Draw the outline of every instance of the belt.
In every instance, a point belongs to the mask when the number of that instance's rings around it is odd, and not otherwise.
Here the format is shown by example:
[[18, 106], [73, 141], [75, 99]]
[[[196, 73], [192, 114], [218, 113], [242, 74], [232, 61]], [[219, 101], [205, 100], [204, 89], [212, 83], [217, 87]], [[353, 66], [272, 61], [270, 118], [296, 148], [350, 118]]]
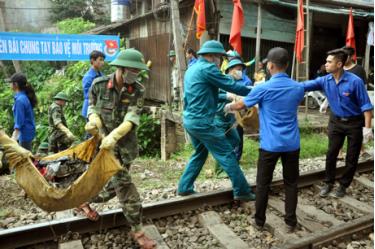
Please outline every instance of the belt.
[[331, 117], [335, 120], [345, 122], [352, 121], [356, 121], [363, 120], [364, 118], [364, 116], [362, 115], [353, 116], [349, 117], [341, 117], [333, 115]]

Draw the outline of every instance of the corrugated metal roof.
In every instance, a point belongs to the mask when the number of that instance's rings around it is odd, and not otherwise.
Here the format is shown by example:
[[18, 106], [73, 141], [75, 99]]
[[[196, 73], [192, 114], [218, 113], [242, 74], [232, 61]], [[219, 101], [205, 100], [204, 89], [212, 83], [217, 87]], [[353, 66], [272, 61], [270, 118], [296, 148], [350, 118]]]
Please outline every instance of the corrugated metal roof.
[[[349, 9], [350, 3], [347, 1], [334, 1], [318, 0], [320, 1], [315, 1], [310, 4], [309, 7], [310, 10], [315, 11], [333, 14], [340, 14], [349, 15]], [[374, 2], [369, 0], [370, 1], [352, 1], [353, 11], [353, 16], [362, 17], [367, 18], [374, 17], [373, 6], [371, 10], [369, 10], [370, 4], [360, 4], [360, 2]], [[293, 8], [297, 8], [297, 1], [279, 0], [265, 0], [264, 3], [267, 4], [274, 4]]]

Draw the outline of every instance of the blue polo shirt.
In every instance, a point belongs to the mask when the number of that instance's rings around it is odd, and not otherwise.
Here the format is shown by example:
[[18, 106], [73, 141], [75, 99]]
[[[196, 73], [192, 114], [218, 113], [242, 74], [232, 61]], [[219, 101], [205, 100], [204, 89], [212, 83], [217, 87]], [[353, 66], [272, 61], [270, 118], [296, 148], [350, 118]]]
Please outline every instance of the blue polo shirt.
[[83, 91], [84, 95], [84, 101], [83, 103], [81, 115], [86, 118], [87, 116], [88, 107], [89, 103], [89, 90], [95, 78], [102, 76], [102, 74], [101, 72], [97, 72], [94, 68], [91, 67], [84, 76], [82, 80]]
[[19, 142], [29, 142], [33, 140], [35, 136], [35, 121], [33, 109], [31, 104], [27, 96], [24, 91], [22, 91], [15, 94], [14, 99], [13, 111], [14, 121], [14, 129], [18, 129], [20, 133], [19, 136]]
[[249, 94], [244, 99], [244, 104], [249, 107], [259, 104], [260, 139], [260, 148], [270, 152], [286, 152], [298, 150], [300, 147], [300, 137], [297, 117], [298, 107], [304, 96], [304, 89], [302, 84], [294, 81], [285, 73], [279, 73], [272, 76], [271, 79], [262, 84], [255, 86]]
[[373, 105], [371, 103], [363, 81], [359, 77], [352, 73], [345, 71], [337, 84], [332, 74], [331, 74], [311, 80], [303, 82], [303, 84], [305, 91], [323, 90], [328, 100], [331, 110], [335, 116], [342, 117], [351, 117], [360, 115], [364, 112], [373, 109]]

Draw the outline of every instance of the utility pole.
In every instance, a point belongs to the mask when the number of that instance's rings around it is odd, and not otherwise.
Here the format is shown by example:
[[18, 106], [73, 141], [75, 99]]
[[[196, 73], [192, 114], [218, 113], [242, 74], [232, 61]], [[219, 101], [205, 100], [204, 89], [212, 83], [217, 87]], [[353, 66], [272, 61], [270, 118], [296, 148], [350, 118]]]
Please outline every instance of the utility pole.
[[171, 0], [170, 5], [171, 3], [171, 19], [172, 23], [173, 39], [176, 56], [176, 62], [178, 74], [179, 100], [179, 110], [182, 110], [183, 106], [183, 80], [186, 69], [185, 52], [183, 46], [183, 42], [182, 33], [180, 29], [180, 16], [179, 9], [178, 0]]
[[261, 35], [262, 13], [261, 1], [258, 1], [258, 8], [257, 25], [256, 43], [256, 50], [255, 63], [255, 67], [256, 69], [258, 64], [261, 60], [260, 55], [261, 39]]

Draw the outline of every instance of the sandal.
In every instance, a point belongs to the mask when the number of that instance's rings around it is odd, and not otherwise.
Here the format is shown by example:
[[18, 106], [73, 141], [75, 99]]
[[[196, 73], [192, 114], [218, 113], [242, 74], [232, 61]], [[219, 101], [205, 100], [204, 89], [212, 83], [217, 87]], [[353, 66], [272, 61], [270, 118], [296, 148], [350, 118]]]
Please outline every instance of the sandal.
[[153, 240], [147, 237], [144, 233], [145, 232], [140, 231], [138, 232], [133, 232], [131, 233], [131, 237], [137, 242], [141, 249], [152, 249], [156, 248], [156, 242]]
[[83, 203], [78, 207], [73, 210], [75, 214], [79, 214], [88, 218], [89, 220], [94, 221], [98, 221], [100, 216], [96, 210], [91, 208], [88, 203]]

